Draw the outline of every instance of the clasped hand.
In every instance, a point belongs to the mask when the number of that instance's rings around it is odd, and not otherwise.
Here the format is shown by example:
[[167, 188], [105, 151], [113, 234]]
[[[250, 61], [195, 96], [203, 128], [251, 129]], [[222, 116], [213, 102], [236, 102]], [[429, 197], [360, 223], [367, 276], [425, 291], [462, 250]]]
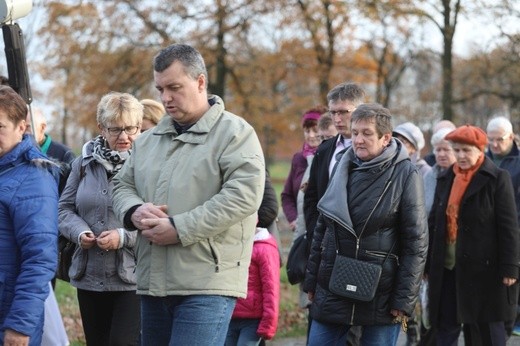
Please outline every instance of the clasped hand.
[[86, 232], [82, 234], [80, 240], [80, 244], [83, 249], [88, 249], [92, 247], [97, 244], [99, 248], [106, 251], [118, 249], [119, 245], [120, 239], [117, 229], [103, 231], [97, 238], [93, 232]]
[[152, 243], [158, 245], [171, 245], [179, 243], [178, 235], [177, 231], [170, 222], [168, 217], [166, 205], [157, 206], [151, 203], [145, 203], [136, 209], [132, 215], [131, 219], [135, 226], [142, 231], [141, 235], [147, 239]]

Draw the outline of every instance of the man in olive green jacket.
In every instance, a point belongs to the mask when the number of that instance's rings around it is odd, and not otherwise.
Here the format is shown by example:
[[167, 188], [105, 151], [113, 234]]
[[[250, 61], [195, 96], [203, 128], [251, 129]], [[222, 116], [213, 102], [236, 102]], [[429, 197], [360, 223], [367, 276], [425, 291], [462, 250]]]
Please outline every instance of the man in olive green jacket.
[[154, 59], [154, 80], [168, 115], [164, 117], [154, 129], [144, 133], [134, 142], [132, 155], [114, 180], [113, 205], [116, 214], [128, 227], [137, 229], [137, 293], [141, 295], [142, 317], [142, 345], [209, 345], [224, 344], [228, 324], [237, 298], [246, 296], [248, 270], [258, 209], [263, 195], [265, 176], [265, 166], [262, 150], [254, 129], [243, 119], [226, 111], [222, 99], [207, 94], [207, 72], [199, 52], [187, 45], [175, 44], [162, 50]]

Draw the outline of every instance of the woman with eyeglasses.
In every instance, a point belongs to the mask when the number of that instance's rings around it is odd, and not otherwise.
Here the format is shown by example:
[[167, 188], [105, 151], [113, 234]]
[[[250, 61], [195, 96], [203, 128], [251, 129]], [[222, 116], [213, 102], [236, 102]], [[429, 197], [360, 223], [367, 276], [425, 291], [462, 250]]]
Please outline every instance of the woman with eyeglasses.
[[113, 92], [104, 96], [98, 104], [97, 119], [100, 134], [83, 146], [81, 155], [72, 163], [72, 169], [59, 203], [59, 231], [66, 237], [79, 245], [75, 251], [69, 273], [72, 286], [76, 287], [80, 311], [87, 345], [138, 345], [140, 322], [140, 302], [136, 293], [135, 258], [134, 249], [137, 232], [126, 230], [114, 215], [111, 198], [113, 186], [112, 178], [116, 175], [130, 155], [133, 142], [139, 134], [143, 116], [143, 105], [130, 94]]

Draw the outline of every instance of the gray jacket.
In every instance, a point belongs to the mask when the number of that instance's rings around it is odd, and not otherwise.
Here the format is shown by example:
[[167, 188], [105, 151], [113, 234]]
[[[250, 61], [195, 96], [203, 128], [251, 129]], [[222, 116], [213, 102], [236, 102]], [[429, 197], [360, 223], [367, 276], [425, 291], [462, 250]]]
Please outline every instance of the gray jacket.
[[[90, 230], [97, 236], [103, 231], [112, 229], [123, 228], [121, 222], [117, 220], [113, 211], [111, 199], [113, 184], [107, 177], [107, 172], [103, 166], [92, 158], [92, 142], [88, 142], [84, 147], [82, 156], [78, 157], [72, 164], [72, 169], [59, 203], [59, 230], [62, 235], [76, 243], [80, 234], [85, 231]], [[131, 291], [136, 289], [135, 262], [134, 246], [136, 241], [136, 232], [124, 230], [124, 242], [123, 247], [117, 250], [106, 251], [101, 249], [96, 245], [86, 251], [77, 246], [69, 273], [72, 285], [77, 288], [93, 291]]]

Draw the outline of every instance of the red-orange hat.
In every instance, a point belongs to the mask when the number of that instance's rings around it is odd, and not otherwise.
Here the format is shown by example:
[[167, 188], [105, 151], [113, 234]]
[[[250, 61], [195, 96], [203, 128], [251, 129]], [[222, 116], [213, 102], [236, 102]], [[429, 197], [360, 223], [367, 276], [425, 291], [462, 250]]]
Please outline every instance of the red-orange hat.
[[464, 125], [457, 128], [448, 134], [445, 138], [446, 140], [458, 143], [462, 143], [476, 146], [483, 152], [488, 142], [486, 133], [478, 127], [473, 126], [469, 125]]

